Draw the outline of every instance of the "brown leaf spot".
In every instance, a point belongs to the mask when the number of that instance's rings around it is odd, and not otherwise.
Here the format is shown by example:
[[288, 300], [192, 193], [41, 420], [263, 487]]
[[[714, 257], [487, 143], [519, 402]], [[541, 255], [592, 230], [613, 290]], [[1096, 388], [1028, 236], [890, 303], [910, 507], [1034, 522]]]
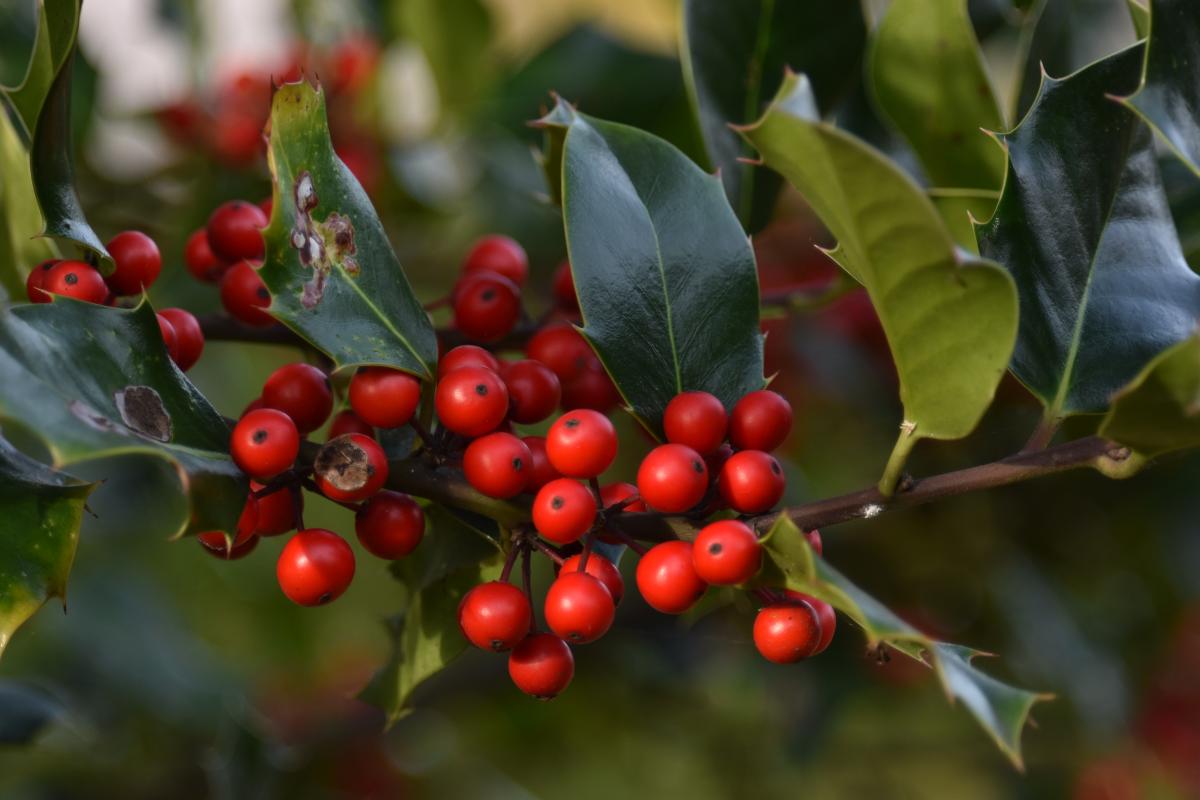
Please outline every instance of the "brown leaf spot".
[[166, 410], [159, 394], [153, 388], [145, 386], [129, 386], [114, 393], [114, 401], [125, 425], [135, 432], [160, 442], [170, 441], [173, 431], [171, 417]]

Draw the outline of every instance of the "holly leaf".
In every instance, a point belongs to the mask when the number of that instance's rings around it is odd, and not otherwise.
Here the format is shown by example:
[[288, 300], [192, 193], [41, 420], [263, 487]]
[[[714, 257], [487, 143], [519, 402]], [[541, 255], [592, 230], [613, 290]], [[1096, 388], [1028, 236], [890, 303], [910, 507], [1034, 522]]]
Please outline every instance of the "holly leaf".
[[7, 114], [0, 113], [0, 175], [6, 176], [0, 184], [0, 286], [12, 299], [23, 298], [25, 293], [24, 282], [29, 271], [41, 261], [58, 256], [58, 251], [52, 239], [36, 237], [43, 225], [33, 188], [28, 154], [15, 127]]
[[1143, 47], [1137, 44], [1063, 79], [1045, 78], [1040, 94], [1019, 127], [1000, 137], [1010, 156], [1004, 191], [994, 217], [978, 229], [981, 254], [1005, 265], [1019, 285], [1020, 325], [1011, 370], [1046, 405], [1048, 418], [1105, 410], [1113, 392], [1133, 378], [1152, 357], [1190, 334], [1200, 309], [1200, 278], [1188, 267], [1180, 247], [1158, 171], [1150, 129], [1108, 95], [1127, 93], [1137, 86]]
[[334, 151], [328, 130], [324, 92], [303, 81], [278, 87], [272, 101], [268, 158], [273, 180], [273, 207], [270, 222], [264, 233], [267, 254], [260, 274], [273, 296], [270, 313], [332, 359], [338, 369], [369, 364], [404, 370], [424, 379], [432, 379], [437, 350], [435, 332], [392, 249], [382, 225], [366, 193]]
[[572, 271], [584, 322], [583, 331], [637, 419], [656, 436], [661, 432], [661, 416], [668, 402], [681, 391], [702, 390], [714, 394], [729, 408], [746, 393], [764, 387], [757, 276], [753, 252], [715, 177], [706, 174], [670, 143], [638, 129], [587, 117], [562, 101], [540, 122], [561, 145], [561, 192], [565, 232]]
[[968, 435], [986, 410], [1007, 365], [1016, 332], [1017, 307], [1014, 283], [1000, 266], [960, 251], [928, 197], [899, 167], [864, 142], [820, 119], [806, 78], [792, 74], [788, 78], [763, 118], [741, 131], [770, 167], [784, 175], [802, 194], [839, 242], [830, 254], [845, 271], [865, 286], [884, 328], [899, 375], [905, 422], [897, 451], [910, 447], [919, 438], [952, 439]]
[[0, 89], [22, 125], [25, 140], [31, 139], [38, 115], [56, 77], [74, 50], [81, 0], [42, 0], [36, 4], [38, 13], [35, 37], [28, 65], [21, 83], [14, 87], [0, 87]]
[[74, 558], [85, 501], [95, 486], [54, 470], [26, 456], [0, 438], [0, 516], [5, 522], [0, 528], [0, 656], [16, 630], [51, 597], [65, 598], [67, 578]]
[[1034, 704], [1050, 697], [1003, 683], [976, 669], [971, 661], [982, 653], [971, 648], [936, 640], [910, 625], [853, 583], [813, 552], [799, 528], [787, 517], [781, 517], [762, 540], [767, 560], [757, 582], [767, 587], [784, 587], [808, 594], [828, 602], [861, 629], [867, 640], [868, 648], [875, 650], [884, 645], [933, 669], [950, 702], [961, 702], [1001, 750], [1019, 770], [1023, 768], [1020, 743], [1021, 735]]
[[0, 419], [19, 425], [44, 441], [58, 467], [106, 457], [138, 454], [164, 458], [177, 467], [181, 485], [190, 500], [189, 518], [180, 525], [180, 533], [233, 529], [246, 498], [248, 483], [228, 455], [229, 429], [220, 415], [172, 363], [163, 344], [154, 312], [147, 302], [126, 311], [58, 297], [53, 303], [0, 309]]
[[745, 144], [728, 125], [751, 123], [778, 89], [787, 66], [810, 75], [822, 110], [827, 111], [856, 82], [867, 30], [859, 2], [812, 3], [801, 0], [685, 0], [682, 18], [682, 66], [711, 166], [718, 170], [730, 203], [748, 230], [758, 230], [766, 224], [782, 182], [776, 175], [739, 160], [748, 154]]
[[1149, 29], [1141, 84], [1134, 95], [1124, 98], [1125, 104], [1139, 113], [1179, 158], [1200, 177], [1200, 14], [1193, 0], [1151, 0], [1149, 8]]

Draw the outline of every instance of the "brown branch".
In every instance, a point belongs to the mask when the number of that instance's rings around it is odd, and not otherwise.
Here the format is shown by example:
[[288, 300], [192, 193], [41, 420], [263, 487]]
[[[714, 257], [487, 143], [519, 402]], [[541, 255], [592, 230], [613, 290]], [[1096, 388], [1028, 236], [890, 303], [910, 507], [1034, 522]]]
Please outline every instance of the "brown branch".
[[243, 323], [226, 314], [204, 314], [196, 316], [206, 340], [211, 341], [235, 341], [266, 344], [289, 345], [309, 349], [313, 349], [305, 340], [281, 324], [274, 324], [267, 326], [254, 326]]

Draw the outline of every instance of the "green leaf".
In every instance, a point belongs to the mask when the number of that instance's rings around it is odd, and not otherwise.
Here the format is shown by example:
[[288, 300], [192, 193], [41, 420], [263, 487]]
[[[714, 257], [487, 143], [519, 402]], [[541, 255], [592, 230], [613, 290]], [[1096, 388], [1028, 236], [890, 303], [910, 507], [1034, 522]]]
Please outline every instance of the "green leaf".
[[437, 355], [436, 337], [428, 316], [414, 294], [367, 194], [333, 150], [328, 129], [323, 91], [303, 81], [277, 88], [272, 103], [268, 157], [274, 184], [272, 217], [265, 232], [266, 258], [260, 274], [274, 296], [269, 312], [330, 357], [338, 368], [369, 364], [388, 366], [431, 380]]
[[894, 0], [874, 33], [869, 59], [869, 69], [877, 103], [912, 146], [934, 186], [967, 189], [1000, 190], [1006, 164], [1003, 152], [981, 129], [996, 131], [1005, 127], [967, 12], [967, 0]]
[[153, 309], [146, 303], [129, 310], [104, 307], [60, 297], [52, 303], [0, 309], [0, 418], [21, 426], [45, 441], [57, 467], [117, 455], [142, 454], [166, 459], [178, 468], [181, 485], [190, 500], [189, 519], [180, 526], [181, 531], [232, 530], [246, 498], [248, 482], [228, 456], [229, 429], [222, 418], [172, 363], [163, 344]]
[[1132, 96], [1125, 98], [1124, 102], [1143, 116], [1169, 147], [1195, 173], [1200, 177], [1200, 13], [1193, 0], [1151, 0], [1149, 38], [1145, 54], [1143, 83]]
[[1158, 355], [1128, 385], [1117, 392], [1099, 430], [1099, 434], [1131, 448], [1144, 460], [1175, 450], [1200, 446], [1200, 334], [1194, 334]]
[[1140, 39], [1146, 38], [1150, 35], [1151, 25], [1151, 20], [1150, 9], [1139, 0], [1126, 0], [1127, 5], [1136, 36]]
[[2, 91], [23, 125], [25, 138], [32, 138], [39, 112], [55, 78], [74, 50], [81, 0], [42, 0], [37, 3], [38, 12], [37, 27], [29, 62], [22, 83], [15, 87], [3, 87]]
[[0, 527], [0, 656], [16, 629], [28, 619], [51, 597], [65, 598], [67, 578], [74, 558], [85, 501], [95, 486], [44, 466], [18, 451], [4, 439], [0, 439], [0, 518], [5, 522]]
[[757, 275], [751, 246], [727, 203], [718, 179], [705, 173], [669, 143], [637, 129], [588, 117], [561, 101], [541, 123], [563, 139], [561, 173], [564, 223], [571, 266], [584, 320], [583, 334], [591, 343], [634, 414], [655, 434], [661, 433], [661, 416], [668, 402], [682, 390], [704, 390], [717, 396], [729, 408], [744, 395], [764, 386]]
[[964, 646], [938, 641], [905, 622], [881, 603], [863, 591], [812, 551], [801, 532], [789, 518], [781, 517], [762, 541], [768, 558], [758, 580], [759, 585], [794, 589], [826, 601], [844, 614], [862, 630], [871, 649], [883, 644], [932, 668], [951, 702], [961, 702], [1015, 766], [1022, 768], [1020, 738], [1033, 705], [1047, 696], [1005, 684], [976, 669], [970, 662], [982, 652]]
[[0, 112], [0, 174], [5, 177], [0, 183], [0, 286], [12, 299], [25, 298], [24, 280], [30, 270], [42, 261], [60, 255], [52, 239], [38, 237], [43, 224], [34, 193], [28, 154], [8, 116]]
[[1001, 137], [1010, 155], [1004, 191], [994, 217], [979, 228], [980, 253], [1005, 265], [1016, 280], [1020, 295], [1020, 327], [1012, 371], [1046, 405], [1048, 418], [1105, 410], [1113, 392], [1134, 377], [1153, 356], [1190, 334], [1200, 309], [1200, 279], [1189, 268], [1183, 256], [1162, 187], [1149, 128], [1107, 95], [1127, 92], [1137, 85], [1141, 58], [1140, 44], [1096, 63], [1062, 80], [1046, 77], [1040, 94], [1020, 126]]
[[811, 76], [820, 106], [826, 112], [857, 80], [866, 31], [860, 2], [804, 2], [800, 0], [685, 0], [681, 38], [683, 69], [711, 165], [719, 170], [729, 201], [748, 230], [758, 230], [766, 224], [781, 184], [779, 177], [738, 160], [748, 154], [744, 143], [728, 125], [751, 123], [777, 90], [788, 67]]
[[975, 221], [988, 218], [993, 214], [1000, 195], [1000, 190], [934, 188], [926, 192], [945, 223], [956, 244], [975, 255], [979, 255], [975, 229]]
[[831, 257], [866, 288], [882, 322], [898, 370], [907, 436], [897, 448], [909, 447], [919, 438], [953, 439], [970, 433], [988, 406], [1009, 360], [1017, 323], [1016, 293], [1011, 279], [1002, 268], [958, 250], [932, 203], [901, 169], [869, 145], [819, 119], [806, 79], [792, 74], [762, 119], [742, 131], [767, 163], [796, 186], [839, 242]]
[[492, 25], [489, 10], [478, 0], [406, 0], [392, 6], [397, 28], [419, 45], [425, 56], [437, 84], [440, 104], [443, 109], [462, 109], [476, 99], [496, 71], [491, 68], [492, 54], [489, 48], [492, 35]]

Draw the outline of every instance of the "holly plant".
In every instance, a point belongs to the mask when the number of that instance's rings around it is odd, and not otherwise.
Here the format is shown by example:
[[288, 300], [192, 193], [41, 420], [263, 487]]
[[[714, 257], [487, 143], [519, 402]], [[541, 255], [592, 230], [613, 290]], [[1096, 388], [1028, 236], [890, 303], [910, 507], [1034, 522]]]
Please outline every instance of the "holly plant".
[[[1200, 16], [1188, 0], [1130, 3], [1142, 39], [1066, 77], [1043, 75], [1019, 120], [993, 92], [964, 0], [895, 0], [873, 19], [853, 3], [686, 0], [682, 13], [683, 72], [698, 131], [698, 154], [547, 93], [527, 110], [541, 136], [546, 208], [560, 217], [567, 260], [540, 286], [521, 243], [499, 233], [478, 238], [440, 294], [417, 297], [361, 173], [335, 152], [327, 107], [340, 87], [306, 71], [275, 78], [248, 147], [265, 147], [271, 196], [215, 203], [182, 252], [182, 269], [220, 295], [221, 314], [156, 307], [146, 294], [165, 266], [156, 241], [135, 229], [102, 238], [75, 188], [70, 121], [79, 0], [45, 0], [25, 80], [3, 91], [0, 280], [8, 295], [0, 324], [0, 651], [45, 600], [63, 596], [89, 494], [106, 489], [71, 476], [73, 465], [124, 454], [165, 460], [174, 470], [186, 513], [164, 535], [199, 539], [196, 558], [253, 559], [262, 540], [278, 536], [278, 589], [299, 607], [337, 603], [364, 559], [388, 560], [407, 602], [391, 627], [395, 652], [362, 693], [395, 720], [408, 709], [414, 689], [470, 646], [497, 654], [519, 690], [545, 700], [569, 690], [576, 660], [613, 625], [617, 605], [634, 592], [661, 614], [682, 615], [726, 601], [742, 609], [747, 636], [765, 659], [785, 665], [818, 657], [835, 637], [860, 638], [873, 659], [908, 659], [927, 668], [1017, 767], [1021, 736], [1040, 692], [1002, 682], [976, 665], [979, 649], [934, 638], [892, 611], [822, 557], [823, 541], [852, 519], [884, 526], [891, 511], [1075, 469], [1125, 479], [1172, 451], [1200, 446], [1200, 288], [1167, 205], [1158, 152], [1200, 177]], [[780, 449], [802, 416], [764, 366], [764, 324], [862, 289], [880, 323], [900, 395], [894, 449], [880, 453], [877, 485], [792, 505]], [[780, 193], [801, 197], [827, 230], [837, 273], [825, 283], [764, 292], [751, 237], [778, 213]], [[1025, 448], [996, 461], [933, 475], [910, 474], [910, 453], [975, 434], [1010, 373], [1045, 409]], [[263, 377], [261, 395], [234, 420], [220, 415], [187, 374], [212, 340], [290, 347], [303, 357]], [[861, 54], [868, 102], [897, 137], [872, 139], [846, 110]], [[306, 526], [305, 505], [318, 497], [354, 511], [353, 531]], [[644, 453], [635, 471], [612, 468], [620, 451]], [[548, 585], [534, 586], [533, 566], [544, 559], [555, 571]], [[553, 297], [545, 311], [525, 301]]]

